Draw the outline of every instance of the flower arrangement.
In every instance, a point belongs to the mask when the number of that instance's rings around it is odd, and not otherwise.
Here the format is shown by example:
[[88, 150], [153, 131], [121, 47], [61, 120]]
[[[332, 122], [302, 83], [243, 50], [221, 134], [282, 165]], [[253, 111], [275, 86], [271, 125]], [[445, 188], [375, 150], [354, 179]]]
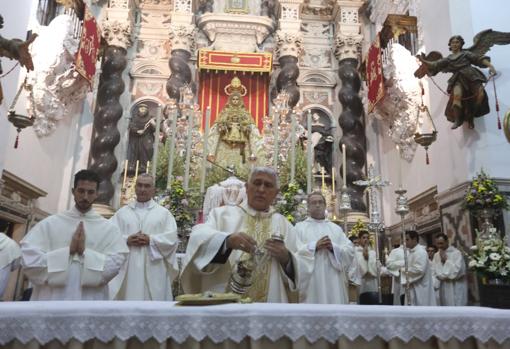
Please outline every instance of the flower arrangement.
[[171, 188], [164, 196], [160, 204], [168, 209], [173, 215], [176, 221], [177, 226], [181, 232], [185, 232], [190, 231], [194, 223], [193, 207], [191, 205], [191, 200], [188, 194], [183, 187], [182, 177], [177, 177], [172, 183]]
[[471, 253], [468, 257], [468, 264], [469, 268], [477, 272], [483, 277], [490, 279], [497, 279], [510, 280], [510, 248], [507, 244], [506, 239], [501, 239], [498, 234], [496, 228], [489, 228], [490, 238], [484, 238], [478, 237], [475, 245], [471, 246]]
[[298, 184], [290, 183], [283, 187], [279, 198], [275, 206], [276, 211], [284, 216], [293, 224], [297, 223], [305, 218], [307, 213], [306, 206], [303, 202], [305, 198], [305, 194]]
[[368, 228], [364, 222], [360, 219], [358, 219], [354, 226], [352, 228], [348, 233], [348, 238], [354, 237], [358, 237], [360, 231], [368, 231]]
[[464, 202], [463, 204], [464, 208], [471, 210], [492, 209], [508, 209], [508, 204], [505, 196], [500, 193], [494, 181], [482, 170], [472, 181], [469, 186], [466, 194], [464, 198]]

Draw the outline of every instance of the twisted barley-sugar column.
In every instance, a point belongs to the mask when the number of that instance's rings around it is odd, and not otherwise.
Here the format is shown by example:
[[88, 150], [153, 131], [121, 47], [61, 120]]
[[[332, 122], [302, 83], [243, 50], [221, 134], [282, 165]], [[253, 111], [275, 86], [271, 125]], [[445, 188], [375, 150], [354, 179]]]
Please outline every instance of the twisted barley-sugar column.
[[353, 211], [366, 212], [366, 205], [364, 201], [364, 188], [351, 183], [364, 177], [364, 168], [366, 161], [366, 138], [363, 121], [364, 112], [362, 102], [359, 94], [361, 82], [357, 68], [358, 64], [358, 60], [354, 58], [346, 58], [339, 61], [339, 76], [343, 85], [337, 95], [342, 106], [342, 112], [339, 117], [339, 126], [341, 127], [343, 135], [339, 143], [340, 150], [342, 150], [342, 144], [346, 145], [347, 160], [346, 179], [348, 192], [351, 197], [351, 203]]
[[192, 77], [192, 73], [188, 63], [191, 56], [191, 53], [183, 49], [177, 49], [173, 50], [171, 56], [169, 60], [169, 66], [171, 74], [166, 84], [166, 90], [169, 97], [174, 99], [178, 102], [180, 99], [180, 88], [186, 85], [191, 83]]
[[281, 69], [277, 77], [276, 84], [278, 94], [284, 90], [288, 93], [289, 97], [288, 104], [291, 109], [299, 102], [300, 95], [299, 88], [297, 84], [297, 80], [299, 76], [298, 58], [290, 55], [286, 55], [279, 58], [280, 67]]
[[93, 132], [91, 146], [91, 157], [89, 168], [97, 172], [101, 180], [99, 186], [97, 203], [108, 205], [114, 194], [114, 187], [111, 181], [112, 175], [115, 171], [117, 167], [117, 160], [114, 154], [114, 150], [120, 140], [120, 134], [117, 128], [117, 124], [123, 113], [123, 108], [119, 101], [120, 95], [124, 92], [125, 85], [122, 78], [122, 74], [127, 64], [126, 56], [127, 52], [124, 48], [116, 46], [108, 46], [106, 50], [102, 65], [102, 72], [98, 87], [96, 107], [94, 113]]

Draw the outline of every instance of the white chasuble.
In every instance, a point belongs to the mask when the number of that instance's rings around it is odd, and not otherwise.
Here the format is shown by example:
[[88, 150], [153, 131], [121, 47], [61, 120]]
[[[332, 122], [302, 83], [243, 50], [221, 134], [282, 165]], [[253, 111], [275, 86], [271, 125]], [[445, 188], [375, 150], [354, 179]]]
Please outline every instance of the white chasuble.
[[[413, 248], [408, 250], [408, 275], [410, 287], [409, 286], [410, 305], [427, 306], [435, 306], [436, 304], [435, 292], [434, 292], [431, 266], [426, 249], [422, 245], [418, 244]], [[407, 280], [404, 268], [401, 268], [401, 284], [403, 288], [406, 284]]]
[[[38, 223], [21, 242], [22, 256], [22, 263], [25, 274], [33, 284], [33, 290], [31, 300], [108, 300], [108, 282], [117, 274], [125, 259], [126, 255], [129, 251], [125, 242], [116, 226], [98, 214], [92, 209], [83, 214], [74, 207], [70, 210], [51, 216]], [[80, 221], [84, 223], [85, 241], [85, 249], [82, 257], [76, 254], [70, 255], [70, 243]]]
[[0, 233], [0, 300], [1, 300], [6, 287], [8, 282], [11, 271], [15, 270], [19, 265], [19, 259], [21, 255], [21, 251], [20, 248], [16, 242], [3, 233]]
[[[294, 268], [294, 278], [298, 279], [298, 262], [295, 255], [296, 249], [296, 241], [291, 231], [292, 225], [281, 215], [271, 209], [267, 212], [260, 212], [253, 209], [244, 202], [237, 206], [225, 206], [216, 208], [211, 211], [206, 222], [195, 226], [192, 231], [184, 258], [181, 280], [183, 288], [186, 293], [198, 293], [207, 291], [220, 292], [225, 292], [233, 268], [241, 258], [246, 255], [243, 251], [237, 250], [232, 251], [226, 263], [211, 263], [214, 258], [224, 247], [224, 241], [231, 233], [243, 232], [251, 236], [257, 241], [257, 245], [261, 248], [265, 240], [276, 232], [284, 239], [286, 247], [290, 251]], [[262, 273], [255, 273], [254, 284], [249, 294], [253, 301], [288, 302], [288, 291], [296, 291], [295, 284], [286, 274], [283, 268], [277, 260], [269, 258], [266, 265], [261, 266]]]
[[461, 252], [456, 247], [450, 246], [445, 250], [447, 258], [444, 264], [441, 261], [440, 252], [435, 252], [432, 262], [435, 276], [439, 281], [439, 305], [446, 306], [463, 306], [467, 305], [467, 292], [468, 292], [466, 276], [466, 268], [464, 259]]
[[[308, 218], [304, 221], [296, 224], [294, 228], [298, 244], [298, 257], [305, 257], [301, 260], [303, 265], [304, 261], [311, 260], [307, 273], [302, 272], [300, 276], [299, 291], [299, 296], [300, 302], [309, 303], [332, 304], [349, 304], [348, 289], [348, 273], [354, 257], [354, 247], [350, 240], [346, 237], [343, 231], [339, 226], [328, 220], [317, 220], [312, 218]], [[316, 251], [316, 244], [323, 236], [328, 236], [332, 243], [333, 247], [333, 251], [325, 250]]]
[[119, 209], [111, 219], [114, 224], [118, 226], [125, 240], [130, 236], [140, 231], [150, 236], [150, 243], [146, 246], [129, 246], [130, 252], [127, 261], [123, 266], [119, 273], [109, 284], [110, 298], [120, 300], [153, 300], [164, 301], [173, 299], [171, 286], [173, 279], [178, 275], [178, 268], [175, 254], [178, 246], [177, 226], [174, 217], [169, 211], [152, 200], [145, 203], [133, 202]]

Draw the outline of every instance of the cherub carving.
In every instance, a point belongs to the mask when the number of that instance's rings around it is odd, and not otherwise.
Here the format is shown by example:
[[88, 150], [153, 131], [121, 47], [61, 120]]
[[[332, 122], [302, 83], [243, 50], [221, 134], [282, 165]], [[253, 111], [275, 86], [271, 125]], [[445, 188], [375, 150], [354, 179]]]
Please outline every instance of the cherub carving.
[[483, 68], [489, 68], [490, 78], [496, 74], [496, 70], [490, 62], [490, 58], [484, 55], [494, 44], [505, 45], [510, 43], [510, 33], [499, 32], [488, 29], [479, 33], [474, 37], [472, 46], [466, 49], [463, 48], [464, 40], [461, 36], [457, 35], [450, 38], [448, 43], [451, 54], [443, 58], [439, 52], [433, 51], [426, 56], [422, 53], [416, 57], [423, 63], [414, 73], [416, 77], [421, 78], [426, 75], [432, 76], [440, 72], [453, 74], [448, 81], [447, 91], [450, 97], [445, 110], [445, 114], [448, 120], [453, 123], [452, 130], [459, 127], [466, 121], [470, 128], [474, 128], [473, 118], [488, 114], [490, 110], [484, 85], [488, 80], [484, 74], [473, 65]]

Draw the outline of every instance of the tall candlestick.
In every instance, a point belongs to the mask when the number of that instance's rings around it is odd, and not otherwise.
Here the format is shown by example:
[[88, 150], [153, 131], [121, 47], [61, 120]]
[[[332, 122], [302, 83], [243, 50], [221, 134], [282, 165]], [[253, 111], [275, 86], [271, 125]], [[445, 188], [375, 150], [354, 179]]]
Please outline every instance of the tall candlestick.
[[342, 165], [343, 174], [342, 172], [343, 178], [343, 188], [345, 188], [347, 187], [346, 174], [346, 169], [347, 165], [346, 158], [346, 148], [345, 144], [342, 144], [342, 155], [343, 167]]
[[136, 161], [135, 172], [135, 182], [138, 176], [139, 166], [139, 160]]
[[146, 174], [150, 173], [149, 172], [150, 165], [150, 161], [147, 161], [146, 166]]
[[205, 190], [205, 183], [207, 163], [208, 149], [208, 139], [210, 127], [210, 126], [211, 109], [209, 105], [206, 110], [206, 117], [204, 130], [203, 143], [203, 154], [201, 174], [200, 187], [200, 193], [204, 194]]
[[123, 177], [122, 188], [120, 189], [124, 189], [126, 187], [127, 177], [128, 165], [128, 161], [126, 158], [124, 165], [124, 173]]
[[311, 111], [309, 108], [307, 115], [307, 194], [311, 193], [312, 189], [312, 178], [313, 155], [312, 132], [312, 116]]
[[276, 171], [277, 169], [278, 163], [279, 143], [279, 114], [276, 110], [273, 114], [273, 128], [274, 136], [273, 134], [274, 140], [274, 149], [273, 166]]
[[335, 194], [335, 167], [332, 167], [332, 192], [334, 196]]
[[174, 161], [174, 156], [176, 137], [176, 127], [178, 116], [178, 112], [176, 107], [173, 108], [170, 116], [172, 123], [171, 128], [171, 132], [168, 153], [168, 157], [167, 180], [167, 190], [171, 190], [172, 180], [173, 167]]
[[295, 150], [296, 144], [296, 116], [293, 111], [291, 114], [291, 160], [290, 179], [290, 183], [293, 183], [295, 178], [296, 156], [296, 148]]
[[183, 188], [186, 192], [189, 188], [189, 182], [190, 172], [192, 144], [192, 135], [194, 119], [195, 116], [193, 110], [189, 110], [188, 113], [188, 130], [186, 142], [186, 153], [185, 168]]
[[162, 110], [162, 106], [158, 104], [156, 120], [156, 127], [155, 134], [154, 149], [152, 161], [152, 169], [151, 173], [154, 178], [156, 177], [156, 167], [158, 156], [159, 148], [160, 136], [161, 120]]
[[397, 151], [397, 155], [398, 171], [398, 187], [401, 188], [402, 188], [402, 167], [401, 163], [400, 148], [398, 144], [396, 147]]
[[324, 167], [321, 167], [321, 171], [322, 187], [322, 191], [324, 194], [326, 190], [325, 179], [325, 171]]

